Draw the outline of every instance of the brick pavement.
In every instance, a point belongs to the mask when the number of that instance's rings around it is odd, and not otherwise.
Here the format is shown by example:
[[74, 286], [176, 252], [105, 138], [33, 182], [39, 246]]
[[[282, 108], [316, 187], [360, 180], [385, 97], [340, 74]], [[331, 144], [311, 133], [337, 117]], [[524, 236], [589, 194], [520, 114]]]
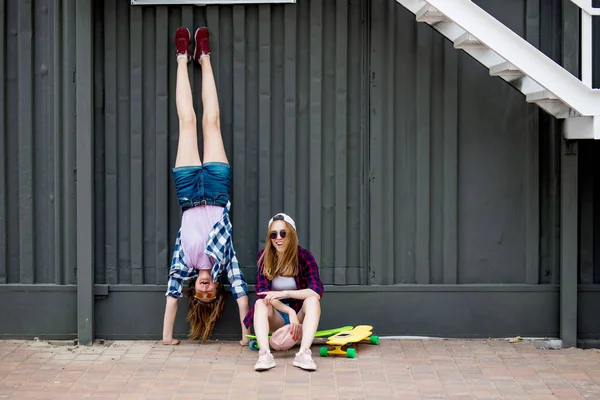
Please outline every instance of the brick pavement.
[[600, 351], [575, 349], [539, 350], [530, 342], [511, 344], [506, 341], [464, 340], [382, 340], [380, 346], [360, 345], [357, 359], [318, 357], [318, 344], [312, 348], [318, 371], [311, 373], [292, 367], [294, 351], [276, 352], [277, 368], [259, 374], [252, 369], [258, 354], [233, 342], [211, 342], [205, 345], [184, 341], [180, 346], [168, 347], [153, 341], [117, 341], [86, 347], [73, 346], [71, 342], [19, 341], [0, 341], [0, 399], [278, 399], [306, 399], [311, 398], [334, 399], [537, 399], [600, 399]]

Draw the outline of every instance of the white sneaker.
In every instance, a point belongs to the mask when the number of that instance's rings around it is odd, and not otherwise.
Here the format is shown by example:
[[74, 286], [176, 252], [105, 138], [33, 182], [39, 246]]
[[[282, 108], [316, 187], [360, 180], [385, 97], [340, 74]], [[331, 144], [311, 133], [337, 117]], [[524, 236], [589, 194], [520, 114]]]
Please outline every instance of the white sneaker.
[[275, 360], [270, 351], [266, 350], [260, 350], [259, 352], [259, 356], [258, 360], [255, 365], [254, 369], [257, 371], [262, 371], [270, 369], [276, 366]]
[[306, 349], [298, 352], [293, 362], [293, 365], [302, 369], [310, 371], [314, 371], [317, 369], [316, 365], [312, 359], [311, 349]]

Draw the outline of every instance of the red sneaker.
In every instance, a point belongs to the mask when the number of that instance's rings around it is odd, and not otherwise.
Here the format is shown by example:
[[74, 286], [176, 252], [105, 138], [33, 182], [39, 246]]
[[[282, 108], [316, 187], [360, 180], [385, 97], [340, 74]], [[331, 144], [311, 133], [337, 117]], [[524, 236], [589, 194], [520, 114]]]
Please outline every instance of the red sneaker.
[[189, 62], [191, 59], [189, 53], [189, 44], [191, 37], [190, 31], [186, 28], [181, 27], [177, 29], [175, 36], [175, 40], [176, 54], [179, 58], [180, 55], [188, 57], [187, 58]]
[[195, 48], [194, 52], [193, 59], [199, 63], [202, 55], [210, 55], [209, 36], [209, 30], [205, 26], [201, 28], [197, 29], [194, 36], [195, 40]]

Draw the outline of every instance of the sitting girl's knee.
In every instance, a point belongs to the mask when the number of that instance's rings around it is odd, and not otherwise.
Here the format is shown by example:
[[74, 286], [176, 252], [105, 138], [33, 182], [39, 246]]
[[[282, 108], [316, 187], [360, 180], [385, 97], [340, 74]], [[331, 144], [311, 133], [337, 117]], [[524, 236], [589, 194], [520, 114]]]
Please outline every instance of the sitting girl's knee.
[[305, 299], [303, 304], [306, 306], [319, 307], [320, 307], [320, 300], [318, 297], [312, 296]]
[[263, 299], [257, 299], [256, 302], [255, 307], [258, 308], [268, 308], [271, 306]]

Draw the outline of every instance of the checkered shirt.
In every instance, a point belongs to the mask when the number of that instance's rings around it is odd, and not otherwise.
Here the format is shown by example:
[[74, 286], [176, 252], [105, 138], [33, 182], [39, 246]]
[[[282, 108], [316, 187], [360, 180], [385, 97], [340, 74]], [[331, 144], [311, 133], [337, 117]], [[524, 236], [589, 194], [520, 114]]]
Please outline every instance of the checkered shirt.
[[[211, 271], [212, 278], [216, 283], [220, 279], [224, 271], [226, 271], [228, 280], [231, 286], [231, 291], [236, 299], [247, 294], [247, 284], [243, 273], [238, 262], [233, 245], [232, 238], [232, 225], [228, 214], [232, 203], [228, 202], [223, 212], [222, 217], [214, 226], [208, 237], [205, 253], [216, 260]], [[198, 276], [198, 271], [194, 268], [190, 268], [186, 265], [184, 251], [181, 245], [181, 230], [177, 234], [171, 266], [169, 273], [168, 289], [166, 294], [176, 298], [182, 297], [183, 283]]]

